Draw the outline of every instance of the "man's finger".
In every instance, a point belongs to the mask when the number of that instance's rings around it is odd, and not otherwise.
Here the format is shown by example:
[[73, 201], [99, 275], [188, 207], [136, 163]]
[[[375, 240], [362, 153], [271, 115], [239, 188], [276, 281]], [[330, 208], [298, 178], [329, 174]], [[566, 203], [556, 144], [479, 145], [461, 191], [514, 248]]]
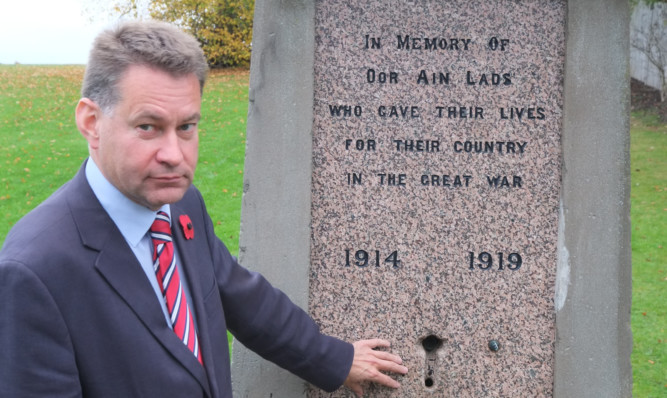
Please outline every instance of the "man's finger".
[[391, 361], [381, 361], [383, 362], [378, 362], [378, 364], [377, 369], [381, 371], [396, 373], [401, 374], [405, 374], [408, 372], [408, 368], [398, 363]]
[[390, 342], [383, 339], [371, 339], [358, 341], [354, 343], [354, 358], [350, 372], [344, 384], [350, 388], [355, 394], [359, 395], [363, 394], [362, 383], [368, 381], [393, 388], [400, 388], [400, 383], [388, 375], [382, 372], [403, 374], [407, 374], [408, 368], [402, 365], [402, 359], [397, 355], [384, 351], [374, 349], [380, 347], [390, 347]]
[[375, 338], [376, 339], [371, 339], [356, 341], [355, 346], [357, 344], [370, 347], [372, 349], [380, 347], [387, 348], [391, 346], [391, 343], [388, 341], [383, 339]]
[[363, 397], [363, 389], [361, 385], [362, 384], [351, 384], [347, 387], [358, 397]]
[[376, 357], [377, 358], [381, 360], [388, 361], [398, 364], [402, 364], [402, 360], [400, 356], [387, 352], [383, 351], [379, 351], [373, 350], [373, 352]]
[[378, 384], [384, 385], [391, 388], [398, 388], [400, 387], [400, 383], [389, 376], [382, 373], [377, 373], [376, 375], [371, 381]]

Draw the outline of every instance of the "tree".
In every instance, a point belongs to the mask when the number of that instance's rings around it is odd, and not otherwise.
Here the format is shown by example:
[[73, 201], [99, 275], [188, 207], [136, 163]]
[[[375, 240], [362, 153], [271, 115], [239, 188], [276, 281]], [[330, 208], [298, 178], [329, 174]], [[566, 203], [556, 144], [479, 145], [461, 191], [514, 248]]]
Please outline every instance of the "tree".
[[254, 0], [153, 0], [150, 5], [149, 11], [152, 18], [174, 23], [189, 31], [201, 44], [211, 67], [222, 67], [248, 65], [250, 61], [250, 55], [252, 35], [252, 21], [254, 5]]
[[254, 0], [116, 0], [111, 6], [98, 4], [97, 6], [112, 10], [112, 13], [121, 17], [144, 18], [148, 17], [172, 23], [191, 33], [200, 43], [211, 68], [238, 66], [247, 66], [250, 61]]
[[667, 32], [665, 29], [665, 22], [667, 19], [667, 7], [660, 1], [653, 1], [650, 7], [652, 11], [647, 23], [643, 23], [633, 28], [631, 32], [631, 46], [642, 53], [650, 63], [657, 69], [661, 84], [660, 93], [661, 102], [664, 101], [667, 91], [667, 78], [665, 73], [667, 72]]

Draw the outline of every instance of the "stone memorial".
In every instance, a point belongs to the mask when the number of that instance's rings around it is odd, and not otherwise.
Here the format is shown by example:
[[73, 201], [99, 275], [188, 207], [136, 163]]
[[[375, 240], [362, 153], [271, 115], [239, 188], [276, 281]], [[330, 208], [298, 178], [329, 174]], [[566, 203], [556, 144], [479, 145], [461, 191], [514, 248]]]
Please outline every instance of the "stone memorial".
[[[630, 284], [627, 151], [627, 5], [620, 1], [423, 1], [339, 1], [256, 2], [240, 256], [241, 263], [264, 274], [312, 315], [324, 332], [349, 341], [378, 337], [389, 340], [410, 371], [400, 378], [400, 391], [370, 385], [366, 397], [420, 397], [627, 396], [631, 390], [629, 314]], [[345, 388], [327, 395], [235, 345], [233, 359], [235, 395], [246, 397], [352, 397]]]

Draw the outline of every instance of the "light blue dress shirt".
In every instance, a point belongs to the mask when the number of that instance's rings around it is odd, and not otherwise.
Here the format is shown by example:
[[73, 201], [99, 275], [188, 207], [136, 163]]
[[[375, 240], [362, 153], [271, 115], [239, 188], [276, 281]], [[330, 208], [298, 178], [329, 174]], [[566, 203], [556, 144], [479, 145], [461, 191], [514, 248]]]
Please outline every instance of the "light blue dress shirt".
[[[105, 178], [91, 157], [86, 164], [85, 173], [89, 184], [100, 203], [118, 228], [135, 255], [148, 279], [162, 308], [168, 326], [172, 328], [168, 311], [162, 292], [158, 284], [152, 261], [153, 244], [148, 232], [155, 219], [157, 212], [149, 209], [132, 201], [125, 196]], [[196, 326], [196, 317], [194, 313], [193, 302], [190, 295], [187, 280], [180, 264], [182, 264], [179, 258], [176, 245], [174, 245], [174, 250], [181, 280], [183, 285], [192, 315]], [[170, 205], [166, 204], [160, 210], [170, 215], [171, 221]]]

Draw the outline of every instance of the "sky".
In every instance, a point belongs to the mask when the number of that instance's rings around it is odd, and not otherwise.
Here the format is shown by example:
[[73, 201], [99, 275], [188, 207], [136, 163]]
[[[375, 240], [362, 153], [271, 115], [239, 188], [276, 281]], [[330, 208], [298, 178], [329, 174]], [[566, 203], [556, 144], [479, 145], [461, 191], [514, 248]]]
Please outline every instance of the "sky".
[[85, 64], [87, 60], [87, 55], [93, 40], [97, 33], [110, 24], [111, 18], [106, 16], [98, 17], [91, 21], [91, 16], [83, 12], [85, 4], [95, 0], [0, 0], [0, 64], [13, 64], [17, 62], [23, 64]]

